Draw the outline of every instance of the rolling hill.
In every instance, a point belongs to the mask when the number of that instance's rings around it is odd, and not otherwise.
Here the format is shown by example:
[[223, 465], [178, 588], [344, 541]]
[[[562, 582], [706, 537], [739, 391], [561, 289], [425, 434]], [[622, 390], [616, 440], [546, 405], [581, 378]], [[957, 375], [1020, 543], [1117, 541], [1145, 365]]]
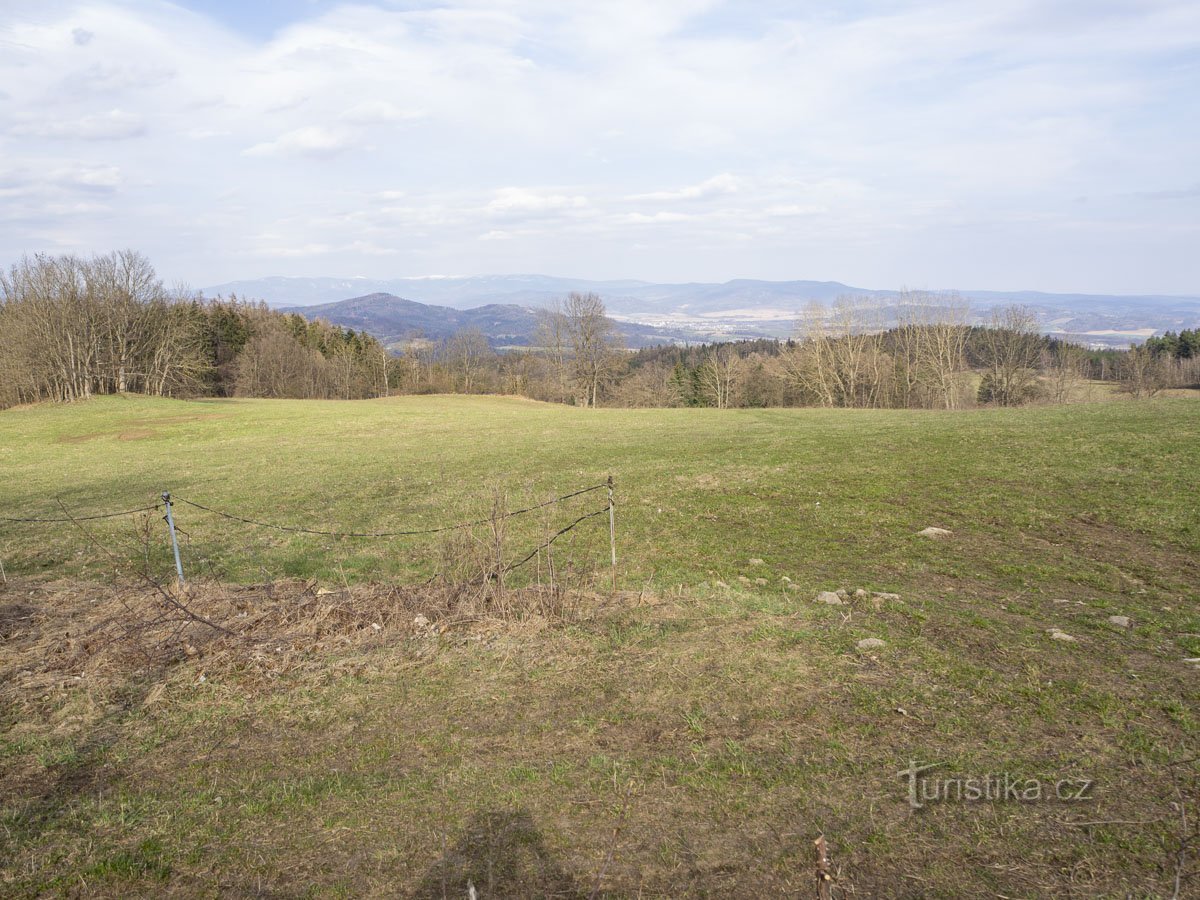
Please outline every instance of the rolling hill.
[[[414, 337], [440, 340], [466, 328], [478, 328], [496, 348], [527, 346], [533, 342], [537, 326], [537, 308], [510, 303], [495, 303], [464, 310], [422, 303], [386, 293], [373, 293], [332, 303], [305, 306], [285, 307], [284, 311], [299, 313], [311, 319], [322, 319], [337, 325], [367, 332], [389, 346]], [[615, 324], [627, 346], [635, 348], [679, 341], [710, 340], [714, 334], [679, 328], [661, 328], [622, 320]]]

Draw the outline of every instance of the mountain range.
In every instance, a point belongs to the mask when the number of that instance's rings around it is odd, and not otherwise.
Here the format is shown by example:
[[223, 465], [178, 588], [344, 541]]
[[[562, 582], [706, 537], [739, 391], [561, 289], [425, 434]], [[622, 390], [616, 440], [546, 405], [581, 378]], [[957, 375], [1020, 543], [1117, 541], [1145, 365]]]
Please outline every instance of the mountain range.
[[[571, 291], [594, 291], [603, 298], [611, 315], [620, 321], [633, 347], [649, 342], [786, 336], [792, 333], [798, 313], [810, 301], [830, 302], [843, 295], [868, 296], [886, 303], [900, 299], [900, 291], [857, 288], [840, 282], [737, 279], [722, 283], [658, 283], [634, 280], [595, 280], [536, 275], [482, 275], [386, 279], [273, 277], [227, 283], [204, 289], [207, 295], [235, 295], [287, 308], [364, 329], [384, 339], [420, 331], [430, 337], [468, 325], [479, 327], [497, 343], [528, 343], [536, 310]], [[1046, 332], [1068, 336], [1098, 345], [1126, 345], [1155, 333], [1200, 325], [1200, 296], [1061, 294], [1030, 291], [1010, 292], [959, 290], [981, 322], [991, 308], [1017, 302], [1034, 308]]]

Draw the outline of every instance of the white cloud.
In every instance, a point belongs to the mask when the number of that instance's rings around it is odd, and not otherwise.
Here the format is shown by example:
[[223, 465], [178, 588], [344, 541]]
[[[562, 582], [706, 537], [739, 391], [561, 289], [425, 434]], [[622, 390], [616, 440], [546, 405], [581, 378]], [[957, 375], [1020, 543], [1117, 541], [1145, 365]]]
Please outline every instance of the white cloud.
[[[1196, 55], [1200, 50], [1200, 6], [1190, 0], [1113, 0], [1099, 5], [1031, 4], [1024, 0], [868, 1], [848, 7], [710, 1], [454, 0], [435, 8], [393, 3], [293, 4], [295, 20], [269, 38], [242, 34], [184, 7], [154, 0], [27, 0], [21, 14], [0, 16], [0, 157], [9, 171], [0, 188], [41, 226], [0, 228], [0, 258], [73, 239], [83, 253], [118, 242], [146, 250], [169, 277], [211, 283], [259, 272], [301, 273], [311, 266], [383, 276], [434, 270], [546, 270], [654, 278], [819, 277], [883, 286], [913, 283], [1003, 287], [998, 278], [1049, 289], [1194, 291], [1195, 206], [1155, 198], [1192, 184], [1200, 136]], [[108, 209], [69, 210], [100, 192]]]
[[244, 155], [252, 156], [298, 155], [320, 158], [328, 158], [342, 153], [353, 145], [350, 137], [346, 134], [321, 126], [306, 126], [286, 133], [273, 140], [257, 144], [245, 150]]
[[106, 113], [88, 115], [72, 120], [61, 120], [54, 118], [42, 118], [37, 120], [17, 122], [7, 130], [10, 135], [23, 138], [41, 138], [59, 140], [101, 141], [130, 139], [145, 134], [147, 125], [141, 116], [125, 112], [119, 109], [113, 109]]
[[547, 193], [516, 187], [507, 187], [496, 191], [486, 208], [490, 213], [503, 215], [533, 213], [534, 214], [584, 209], [588, 204], [587, 197], [577, 195], [573, 196], [559, 193]]
[[635, 195], [629, 199], [636, 200], [665, 201], [698, 200], [737, 193], [740, 188], [740, 182], [736, 177], [728, 173], [724, 173], [708, 179], [700, 183], [675, 190], [658, 191]]

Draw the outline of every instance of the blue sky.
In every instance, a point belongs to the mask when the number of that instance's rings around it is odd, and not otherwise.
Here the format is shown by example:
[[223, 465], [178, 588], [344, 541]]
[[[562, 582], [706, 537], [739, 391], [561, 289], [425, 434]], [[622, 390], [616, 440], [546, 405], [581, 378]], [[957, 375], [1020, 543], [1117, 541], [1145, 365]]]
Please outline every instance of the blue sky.
[[201, 285], [271, 274], [389, 276], [526, 272], [650, 280], [829, 279], [878, 288], [1031, 289], [1120, 293], [1200, 293], [1200, 7], [1194, 0], [789, 3], [781, 2], [493, 0], [447, 3], [342, 3], [323, 0], [170, 3], [141, 0], [7, 0], [0, 4], [0, 262], [36, 251], [91, 253], [127, 246], [145, 251], [168, 280]]

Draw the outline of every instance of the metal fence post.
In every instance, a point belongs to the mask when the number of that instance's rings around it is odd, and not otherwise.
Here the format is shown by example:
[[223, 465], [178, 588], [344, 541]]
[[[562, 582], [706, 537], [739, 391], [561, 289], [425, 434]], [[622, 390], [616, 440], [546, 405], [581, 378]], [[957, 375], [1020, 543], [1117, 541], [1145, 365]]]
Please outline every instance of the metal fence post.
[[165, 505], [166, 512], [165, 519], [169, 528], [178, 580], [180, 587], [185, 586], [185, 580], [181, 562], [180, 553], [172, 511], [171, 496], [169, 492], [162, 492], [161, 497]]
[[616, 570], [617, 558], [615, 540], [615, 520], [614, 491], [613, 478], [611, 474], [607, 478], [608, 508], [610, 528], [610, 544], [612, 575], [612, 588], [614, 592], [616, 588]]

